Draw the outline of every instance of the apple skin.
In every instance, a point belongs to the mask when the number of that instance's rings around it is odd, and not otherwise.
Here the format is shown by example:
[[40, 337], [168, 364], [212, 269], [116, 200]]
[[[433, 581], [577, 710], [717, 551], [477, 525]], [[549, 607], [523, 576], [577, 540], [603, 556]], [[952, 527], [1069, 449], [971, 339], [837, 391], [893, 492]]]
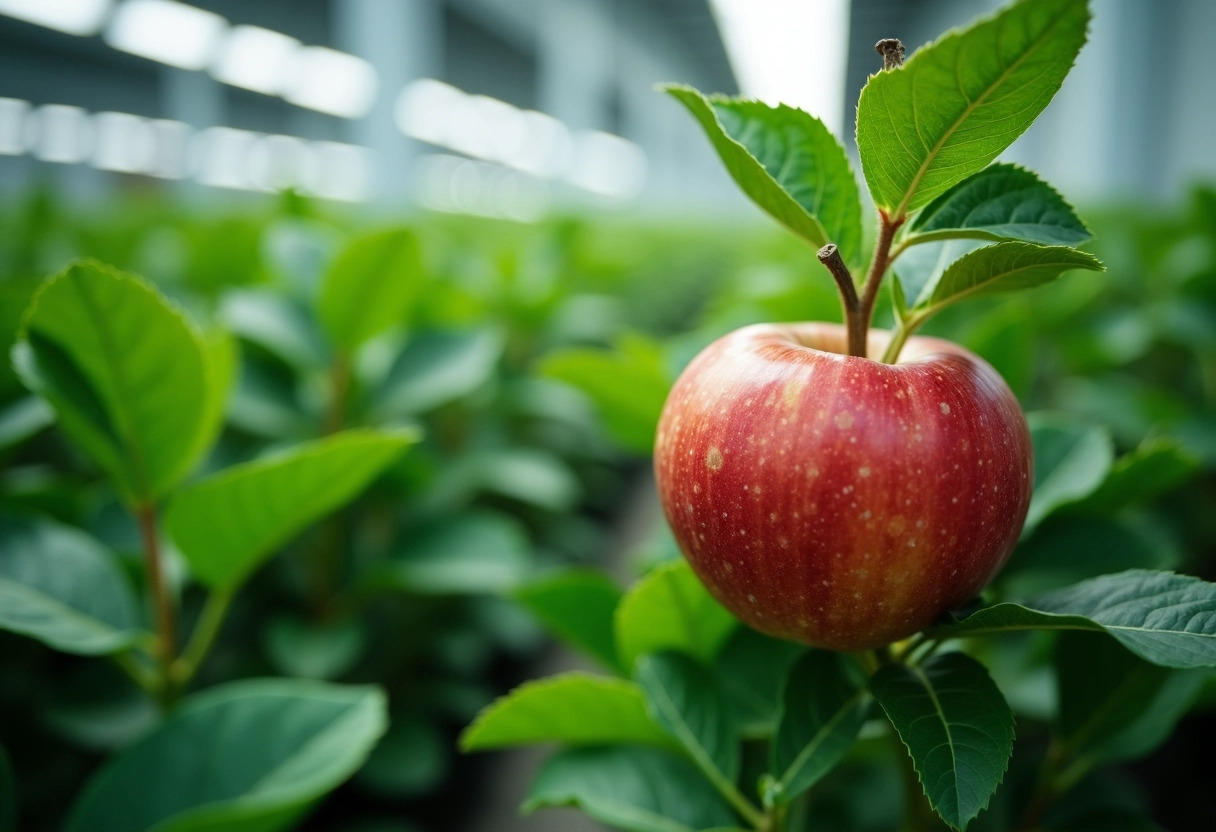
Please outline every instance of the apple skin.
[[[999, 570], [1016, 545], [1028, 508], [1033, 482], [1033, 454], [1027, 423], [1012, 392], [992, 366], [957, 345], [931, 337], [909, 338], [896, 365], [846, 355], [845, 328], [831, 324], [751, 325], [722, 337], [702, 351], [678, 378], [659, 420], [654, 467], [662, 505], [680, 548], [707, 589], [738, 618], [763, 633], [833, 650], [866, 650], [906, 638], [977, 595]], [[891, 334], [871, 330], [867, 347], [870, 355], [880, 355]]]

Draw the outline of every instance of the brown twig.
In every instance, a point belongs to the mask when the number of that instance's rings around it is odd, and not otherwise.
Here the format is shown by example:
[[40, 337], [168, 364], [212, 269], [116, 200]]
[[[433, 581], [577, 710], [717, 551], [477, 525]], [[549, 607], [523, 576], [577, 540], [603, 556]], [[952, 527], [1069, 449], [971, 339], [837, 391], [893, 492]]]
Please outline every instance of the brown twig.
[[157, 529], [156, 508], [151, 504], [140, 504], [134, 511], [141, 534], [148, 592], [152, 602], [156, 622], [157, 642], [157, 658], [161, 668], [163, 684], [168, 688], [169, 672], [175, 658], [176, 648], [176, 626], [174, 610], [164, 578], [160, 546]]
[[840, 291], [846, 328], [849, 355], [862, 357], [866, 357], [866, 320], [861, 313], [861, 308], [852, 275], [843, 260], [836, 245], [829, 243], [818, 250], [817, 257], [831, 273]]

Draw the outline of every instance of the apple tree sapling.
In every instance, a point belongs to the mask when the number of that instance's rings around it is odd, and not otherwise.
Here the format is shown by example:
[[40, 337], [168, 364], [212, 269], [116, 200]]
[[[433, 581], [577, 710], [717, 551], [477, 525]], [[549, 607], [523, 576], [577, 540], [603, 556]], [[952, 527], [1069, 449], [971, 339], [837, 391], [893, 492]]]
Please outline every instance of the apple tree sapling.
[[[1062, 197], [1031, 171], [994, 161], [1053, 99], [1087, 38], [1087, 0], [1023, 0], [905, 56], [898, 39], [879, 41], [882, 66], [860, 93], [856, 130], [862, 173], [878, 215], [873, 250], [863, 271], [861, 197], [845, 151], [821, 121], [799, 109], [666, 87], [699, 123], [734, 181], [757, 205], [809, 244], [840, 291], [844, 323], [757, 324], [721, 337], [693, 359], [676, 383], [659, 418], [654, 455], [660, 500], [684, 558], [655, 568], [624, 594], [606, 576], [584, 571], [559, 574], [522, 589], [516, 598], [565, 640], [601, 664], [611, 675], [572, 673], [524, 685], [486, 708], [461, 739], [466, 751], [555, 742], [565, 746], [540, 770], [525, 809], [573, 804], [603, 823], [637, 832], [746, 828], [763, 832], [843, 827], [831, 813], [816, 814], [818, 785], [857, 747], [887, 735], [905, 776], [904, 828], [965, 827], [985, 809], [1005, 777], [1013, 749], [1014, 711], [984, 665], [985, 637], [1036, 630], [1078, 630], [1056, 648], [1076, 657], [1076, 639], [1100, 639], [1112, 667], [1193, 692], [1194, 668], [1216, 666], [1216, 584], [1143, 568], [1096, 577], [1027, 600], [984, 605], [977, 597], [1017, 546], [1024, 523], [1107, 487], [1101, 477], [1032, 495], [1036, 448], [1017, 400], [992, 366], [959, 345], [914, 334], [932, 315], [962, 299], [1037, 286], [1073, 269], [1102, 270], [1097, 258], [1076, 248], [1090, 233]], [[1151, 698], [1094, 703], [1121, 695], [1119, 685], [1090, 685], [1081, 674], [1057, 672], [1063, 712], [1030, 792], [989, 813], [991, 829], [1039, 829], [1055, 802], [1115, 749], [1152, 750], [1136, 720], [1154, 706]], [[1102, 807], [1070, 828], [1140, 828], [1146, 822]], [[880, 290], [889, 285], [894, 319], [890, 331], [869, 329]], [[1127, 717], [1079, 729], [1074, 714], [1112, 709]], [[1152, 717], [1169, 727], [1183, 710], [1173, 707]]]

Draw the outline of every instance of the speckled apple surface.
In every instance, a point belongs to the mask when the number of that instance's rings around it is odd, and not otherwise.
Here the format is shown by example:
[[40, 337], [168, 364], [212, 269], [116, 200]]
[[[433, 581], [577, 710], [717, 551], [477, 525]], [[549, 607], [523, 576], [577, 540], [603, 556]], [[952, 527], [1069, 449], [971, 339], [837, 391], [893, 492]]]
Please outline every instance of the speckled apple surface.
[[[978, 594], [1002, 566], [1016, 544], [1028, 508], [1033, 482], [1033, 453], [1025, 418], [1012, 392], [991, 365], [957, 345], [929, 337], [911, 337], [895, 366], [845, 355], [845, 329], [828, 323], [748, 326], [719, 339], [700, 353], [677, 380], [661, 416], [654, 453], [660, 500], [681, 549], [710, 592], [740, 619], [764, 633], [830, 649], [853, 650], [877, 647], [907, 637]], [[890, 333], [870, 331], [869, 354], [880, 355]]]

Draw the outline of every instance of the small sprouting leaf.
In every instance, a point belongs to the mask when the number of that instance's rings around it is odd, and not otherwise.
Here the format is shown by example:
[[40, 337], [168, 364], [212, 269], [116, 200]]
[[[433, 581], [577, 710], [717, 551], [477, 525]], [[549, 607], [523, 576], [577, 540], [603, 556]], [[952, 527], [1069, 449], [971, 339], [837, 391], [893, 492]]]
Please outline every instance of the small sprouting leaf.
[[987, 246], [969, 253], [952, 263], [941, 276], [928, 299], [928, 305], [936, 309], [970, 297], [976, 297], [1034, 287], [1053, 280], [1063, 273], [1073, 269], [1101, 271], [1105, 268], [1093, 255], [1063, 246], [1041, 246], [1029, 243], [1010, 241]]
[[630, 832], [693, 832], [720, 827], [736, 827], [737, 821], [732, 811], [695, 768], [683, 758], [660, 750], [625, 746], [572, 749], [558, 753], [547, 761], [534, 782], [528, 799], [523, 808], [526, 813], [543, 807], [577, 806], [597, 821]]
[[790, 671], [783, 694], [783, 711], [772, 746], [773, 770], [779, 778], [781, 799], [789, 801], [816, 783], [840, 761], [853, 743], [865, 719], [868, 699], [863, 681], [856, 673], [856, 667], [839, 653], [811, 650]]
[[589, 655], [610, 670], [619, 671], [613, 624], [614, 612], [622, 597], [622, 591], [606, 574], [589, 569], [568, 569], [529, 583], [513, 592], [516, 599], [563, 641]]
[[856, 263], [861, 255], [861, 213], [858, 187], [843, 148], [822, 121], [801, 110], [784, 105], [773, 107], [760, 102], [704, 95], [688, 86], [672, 85], [664, 89], [683, 104], [699, 122], [735, 182], [759, 207], [817, 248], [830, 242], [836, 244], [847, 263]]
[[653, 450], [656, 429], [661, 411], [674, 380], [665, 362], [661, 345], [636, 334], [621, 339], [612, 351], [578, 347], [560, 349], [546, 356], [539, 365], [538, 373], [557, 379], [582, 391], [592, 402], [610, 435], [626, 448], [637, 453], [649, 455]]
[[138, 619], [138, 608], [134, 595], [112, 554], [94, 539], [75, 529], [50, 520], [5, 513], [0, 515], [0, 628], [27, 635], [61, 651], [86, 655], [108, 654], [127, 648], [143, 634]]
[[1089, 425], [1061, 415], [1034, 413], [1028, 418], [1035, 457], [1034, 474], [1036, 480], [1022, 536], [1027, 536], [1045, 518], [1059, 507], [1084, 499], [1100, 487], [1111, 467], [1114, 453], [1112, 440], [1105, 427]]
[[1206, 673], [1198, 670], [1172, 670], [1149, 663], [1137, 657], [1115, 640], [1103, 634], [1065, 631], [1058, 638], [1053, 659], [1059, 686], [1059, 713], [1057, 736], [1070, 753], [1105, 763], [1135, 759], [1151, 752], [1165, 740], [1188, 709], [1205, 681]]
[[323, 277], [318, 300], [318, 315], [333, 344], [349, 353], [372, 337], [397, 324], [404, 324], [408, 312], [422, 285], [422, 264], [418, 242], [415, 234], [405, 228], [369, 234], [352, 241], [337, 257]]
[[769, 738], [775, 731], [780, 717], [782, 693], [789, 669], [807, 649], [801, 644], [764, 635], [748, 627], [738, 627], [729, 636], [717, 654], [711, 669], [724, 693], [744, 738]]
[[1109, 515], [1127, 506], [1151, 500], [1180, 486], [1192, 478], [1200, 469], [1200, 460], [1175, 440], [1167, 437], [1156, 437], [1146, 441], [1134, 450], [1116, 460], [1101, 485], [1072, 508], [1079, 511]]
[[738, 777], [740, 765], [740, 748], [737, 730], [723, 694], [710, 672], [695, 660], [678, 652], [663, 652], [640, 657], [636, 663], [635, 677], [644, 694], [647, 712], [656, 723], [683, 747], [693, 761], [711, 781], [733, 784]]
[[631, 670], [636, 659], [643, 654], [670, 649], [680, 650], [704, 661], [709, 661], [732, 630], [737, 626], [737, 622], [708, 592], [692, 572], [686, 561], [681, 560], [658, 566], [634, 585], [625, 595], [617, 609], [615, 619], [616, 641], [622, 669]]
[[966, 29], [949, 33], [918, 51], [903, 66], [873, 75], [861, 93], [857, 116], [857, 143], [866, 181], [876, 204], [896, 219], [913, 212], [959, 182], [983, 169], [1027, 129], [1056, 94], [1086, 39], [1089, 16], [1086, 0], [1023, 0]]
[[1077, 246], [1091, 238], [1091, 234], [1058, 192], [1031, 171], [1009, 164], [994, 164], [962, 181], [933, 201], [915, 216], [908, 228], [908, 242], [918, 243], [944, 239], [1021, 240], [1047, 245]]
[[103, 829], [153, 829], [180, 832], [238, 828], [244, 832], [267, 832], [282, 829], [358, 769], [387, 726], [386, 697], [378, 688], [347, 686], [300, 680], [263, 679], [236, 682], [210, 689], [187, 700], [151, 733], [110, 760], [90, 781], [74, 805], [66, 829], [70, 832], [92, 832]]
[[642, 692], [637, 685], [629, 681], [577, 672], [572, 672], [523, 684], [485, 708], [460, 737], [460, 746], [466, 752], [544, 743], [560, 743], [570, 745], [639, 744], [675, 749], [679, 747], [648, 716]]
[[93, 261], [79, 261], [48, 280], [30, 305], [14, 353], [14, 362], [25, 384], [51, 401], [63, 430], [112, 477], [129, 500], [148, 500], [161, 496], [188, 472], [206, 446], [199, 435], [215, 427], [208, 417], [213, 390], [208, 363], [199, 337], [186, 319], [146, 282]]
[[432, 595], [506, 592], [518, 585], [532, 571], [531, 550], [526, 530], [517, 519], [509, 515], [482, 510], [432, 522], [415, 531], [400, 550], [371, 568], [365, 578], [366, 586]]
[[949, 653], [936, 657], [921, 667], [893, 664], [880, 669], [870, 680], [870, 690], [881, 705], [910, 754], [931, 805], [949, 825], [962, 830], [986, 806], [1002, 780], [1012, 752], [1014, 725], [1013, 713], [983, 666], [963, 653]]
[[416, 434], [406, 431], [353, 430], [301, 445], [273, 457], [233, 466], [178, 491], [163, 517], [165, 527], [197, 577], [211, 586], [231, 586], [241, 581], [279, 546], [300, 530], [352, 498], [416, 440]]
[[1108, 632], [1135, 654], [1155, 664], [1175, 668], [1216, 667], [1216, 584], [1177, 574], [1137, 569], [1090, 579], [1021, 604], [1003, 603], [982, 609], [961, 620], [933, 628], [929, 633], [937, 638], [968, 637], [1038, 629], [1092, 630]]

